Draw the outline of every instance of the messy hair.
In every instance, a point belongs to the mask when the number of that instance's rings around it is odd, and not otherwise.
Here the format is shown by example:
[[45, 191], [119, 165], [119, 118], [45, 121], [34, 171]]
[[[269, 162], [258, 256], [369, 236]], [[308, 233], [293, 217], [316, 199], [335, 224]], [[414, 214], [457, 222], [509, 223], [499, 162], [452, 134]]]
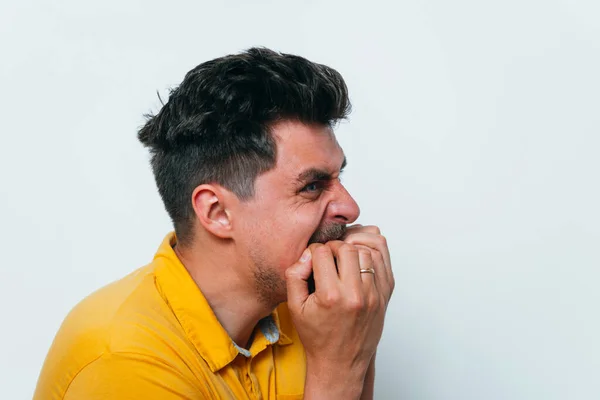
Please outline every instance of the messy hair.
[[158, 190], [173, 223], [179, 242], [192, 241], [195, 216], [191, 200], [194, 189], [203, 183], [216, 183], [231, 191], [243, 201], [254, 197], [254, 182], [258, 176], [274, 167], [276, 160], [276, 144], [270, 128], [280, 120], [293, 120], [308, 124], [332, 125], [348, 116], [351, 107], [347, 87], [341, 75], [330, 67], [312, 62], [300, 56], [280, 53], [264, 48], [252, 48], [244, 52], [211, 60], [199, 65], [187, 73], [182, 83], [171, 91], [168, 100], [156, 115], [148, 115], [146, 124], [137, 132], [140, 142], [150, 150], [152, 168]]

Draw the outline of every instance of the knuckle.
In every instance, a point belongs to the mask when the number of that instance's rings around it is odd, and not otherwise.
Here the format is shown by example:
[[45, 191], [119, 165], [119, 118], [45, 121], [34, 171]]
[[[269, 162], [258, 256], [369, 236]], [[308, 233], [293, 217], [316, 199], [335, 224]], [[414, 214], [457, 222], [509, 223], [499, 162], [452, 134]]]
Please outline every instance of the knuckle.
[[353, 254], [357, 255], [358, 253], [358, 249], [355, 245], [347, 243], [343, 243], [339, 248], [339, 252], [342, 253]]
[[389, 280], [391, 285], [395, 285], [395, 276], [393, 272], [394, 271], [390, 269], [389, 273], [388, 277], [389, 276], [388, 280]]
[[369, 310], [373, 310], [378, 309], [381, 303], [381, 297], [378, 295], [374, 293], [369, 296], [367, 304]]
[[322, 257], [331, 254], [330, 248], [324, 245], [320, 245], [316, 246], [317, 245], [312, 245], [310, 246], [314, 246], [311, 250], [315, 256], [320, 256]]
[[324, 246], [323, 244], [319, 243], [313, 243], [309, 245], [309, 248], [312, 249], [317, 249]]
[[339, 303], [340, 299], [339, 293], [336, 291], [329, 291], [325, 296], [323, 301], [326, 306], [331, 307]]
[[356, 295], [347, 299], [346, 305], [347, 309], [353, 312], [360, 312], [364, 310], [365, 310], [366, 306], [365, 301], [360, 295]]
[[380, 251], [375, 251], [373, 254], [373, 260], [379, 264], [384, 264], [384, 258]]
[[375, 234], [380, 234], [381, 232], [379, 227], [374, 225], [368, 225], [360, 228], [364, 232]]
[[295, 272], [294, 274], [293, 268], [289, 268], [284, 271], [284, 275], [287, 281], [288, 280], [291, 278], [295, 277]]
[[387, 238], [384, 236], [378, 233], [377, 240], [381, 246], [387, 247], [388, 243], [387, 242]]
[[318, 249], [323, 246], [322, 244], [318, 243], [313, 243], [308, 246], [309, 250], [313, 253]]
[[372, 258], [373, 254], [371, 253], [373, 252], [368, 249], [363, 248], [359, 248], [358, 251], [359, 255], [363, 257], [367, 257]]
[[329, 247], [331, 250], [335, 251], [335, 250], [340, 248], [344, 243], [343, 241], [339, 240], [334, 240], [326, 243], [325, 246]]

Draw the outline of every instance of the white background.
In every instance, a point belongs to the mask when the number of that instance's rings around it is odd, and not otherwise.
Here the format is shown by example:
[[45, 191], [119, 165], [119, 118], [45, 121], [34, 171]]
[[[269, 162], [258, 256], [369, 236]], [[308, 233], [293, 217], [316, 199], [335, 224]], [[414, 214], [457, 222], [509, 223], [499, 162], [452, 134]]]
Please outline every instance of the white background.
[[455, 399], [600, 399], [600, 209], [600, 3], [594, 0], [414, 1], [188, 1], [40, 1], [3, 1], [0, 11], [0, 312], [0, 398], [13, 400], [31, 398], [42, 362], [61, 321], [70, 308], [90, 292], [148, 262], [171, 226], [154, 186], [146, 152], [135, 139], [144, 113], [158, 110], [157, 89], [166, 98], [168, 88], [179, 83], [187, 71], [205, 60], [258, 45], [297, 54], [337, 68], [347, 80], [355, 109], [351, 120], [337, 131], [350, 163], [343, 179], [362, 207], [361, 224], [379, 224], [389, 240], [398, 282], [378, 355], [376, 399], [442, 400]]

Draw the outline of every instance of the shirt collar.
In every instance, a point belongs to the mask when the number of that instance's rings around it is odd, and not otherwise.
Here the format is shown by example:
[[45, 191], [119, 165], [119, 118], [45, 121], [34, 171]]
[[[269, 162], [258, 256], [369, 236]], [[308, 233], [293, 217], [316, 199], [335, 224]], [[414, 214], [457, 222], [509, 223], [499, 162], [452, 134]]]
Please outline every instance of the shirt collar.
[[157, 286], [162, 296], [170, 307], [190, 340], [214, 373], [230, 363], [240, 354], [250, 357], [255, 355], [271, 344], [285, 345], [292, 344], [289, 320], [280, 324], [279, 307], [268, 317], [260, 321], [255, 330], [253, 342], [249, 350], [242, 349], [235, 344], [218, 320], [207, 301], [194, 281], [173, 250], [173, 246], [176, 242], [175, 233], [170, 233], [165, 237], [154, 258], [156, 281]]

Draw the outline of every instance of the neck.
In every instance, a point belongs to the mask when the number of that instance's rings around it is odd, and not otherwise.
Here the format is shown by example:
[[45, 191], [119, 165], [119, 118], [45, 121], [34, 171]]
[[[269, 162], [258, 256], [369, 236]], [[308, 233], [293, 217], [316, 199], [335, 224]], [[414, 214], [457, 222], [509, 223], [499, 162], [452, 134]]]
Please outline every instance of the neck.
[[202, 243], [198, 240], [190, 246], [183, 246], [177, 245], [174, 250], [176, 254], [191, 276], [207, 300], [218, 320], [235, 343], [239, 346], [247, 348], [253, 331], [259, 320], [271, 314], [276, 305], [268, 305], [261, 301], [257, 293], [252, 272], [248, 266], [249, 260], [241, 260], [236, 257], [235, 245], [232, 241], [226, 243], [208, 239]]

